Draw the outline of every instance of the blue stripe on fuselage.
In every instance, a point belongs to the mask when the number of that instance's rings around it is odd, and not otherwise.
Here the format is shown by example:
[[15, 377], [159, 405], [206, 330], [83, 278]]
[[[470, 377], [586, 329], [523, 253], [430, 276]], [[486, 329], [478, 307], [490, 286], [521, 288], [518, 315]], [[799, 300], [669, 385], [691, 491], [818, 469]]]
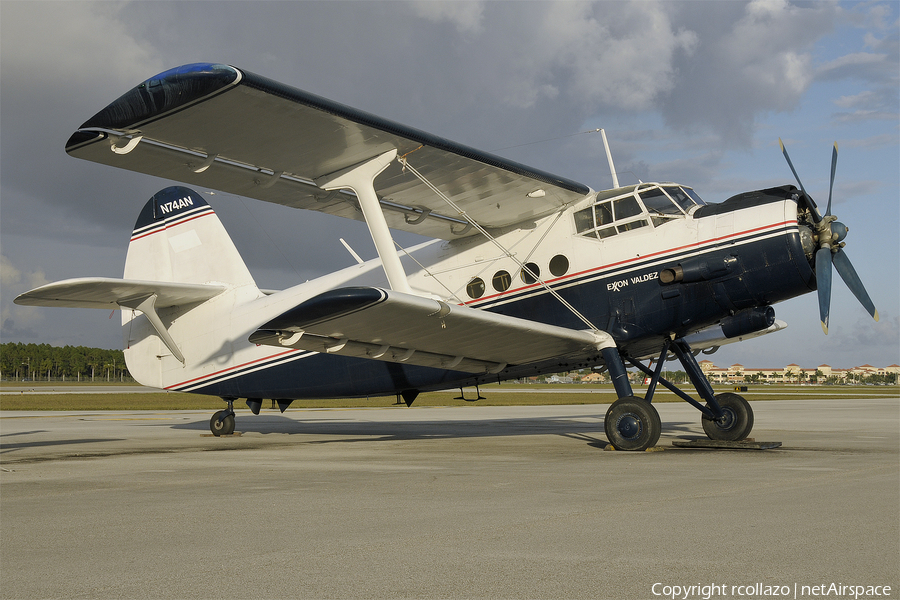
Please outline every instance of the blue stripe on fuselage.
[[[778, 290], [761, 302], [755, 295], [746, 300], [763, 304], [775, 302], [809, 291], [807, 283], [795, 268], [780, 268], [792, 261], [791, 244], [799, 245], [796, 222], [786, 222], [683, 247], [574, 274], [554, 280], [552, 284], [564, 297], [602, 329], [612, 328], [616, 311], [627, 303], [640, 307], [632, 317], [636, 322], [621, 330], [617, 339], [623, 349], [632, 348], [638, 356], [645, 347], [657, 347], [662, 334], [681, 328], [680, 336], [717, 322], [729, 312], [713, 292], [713, 286], [723, 282], [704, 282], [663, 287], [657, 278], [642, 279], [648, 268], [664, 264], [670, 265], [686, 258], [722, 253], [722, 247], [739, 248], [741, 255], [747, 256], [747, 270], [729, 275], [725, 282], [740, 280], [740, 290]], [[557, 361], [507, 369], [499, 375], [480, 375], [366, 359], [297, 351], [289, 351], [175, 385], [169, 389], [224, 396], [299, 399], [393, 394], [408, 389], [443, 389], [501, 379], [560, 371], [564, 367]], [[478, 307], [529, 319], [539, 314], [544, 322], [577, 328], [583, 327], [563, 305], [541, 288], [532, 287], [490, 299]], [[634, 281], [617, 292], [610, 292], [607, 285], [618, 280]], [[586, 357], [571, 368], [600, 364], [600, 357]], [[674, 300], [664, 300], [661, 291], [679, 289]], [[752, 262], [754, 256], [766, 256], [760, 265]]]

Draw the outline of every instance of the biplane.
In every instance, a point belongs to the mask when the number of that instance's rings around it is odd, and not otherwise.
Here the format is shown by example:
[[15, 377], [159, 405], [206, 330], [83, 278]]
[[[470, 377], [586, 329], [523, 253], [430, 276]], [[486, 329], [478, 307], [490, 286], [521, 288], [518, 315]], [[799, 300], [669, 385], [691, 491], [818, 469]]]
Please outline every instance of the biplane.
[[[576, 369], [608, 370], [618, 397], [605, 414], [605, 431], [613, 447], [623, 450], [644, 450], [658, 443], [662, 425], [651, 399], [661, 384], [700, 410], [703, 429], [714, 440], [741, 440], [751, 432], [754, 420], [750, 404], [736, 393], [715, 394], [696, 361], [696, 353], [782, 329], [772, 305], [818, 289], [821, 324], [827, 334], [832, 264], [875, 320], [878, 313], [843, 250], [847, 230], [831, 213], [831, 191], [824, 216], [799, 183], [743, 193], [719, 203], [705, 203], [691, 187], [675, 183], [618, 184], [610, 154], [614, 188], [597, 192], [585, 185], [426, 133], [227, 65], [203, 63], [177, 67], [144, 81], [84, 123], [68, 140], [65, 151], [72, 156], [159, 177], [190, 186], [366, 221], [379, 257], [364, 261], [355, 254], [355, 265], [282, 290], [260, 290], [210, 204], [195, 190], [178, 184], [159, 191], [141, 209], [130, 240], [122, 279], [82, 278], [52, 283], [20, 295], [18, 305], [121, 309], [126, 365], [140, 383], [169, 390], [219, 396], [228, 404], [209, 421], [217, 436], [235, 431], [234, 402], [242, 398], [257, 415], [264, 399], [272, 399], [284, 411], [292, 402], [306, 398], [394, 395], [411, 405], [420, 392], [464, 387]], [[700, 398], [696, 399], [661, 377], [664, 361], [678, 359]], [[643, 397], [636, 396], [629, 382], [628, 367], [645, 372], [650, 382]], [[419, 233], [429, 240], [408, 248], [396, 244], [390, 229]], [[831, 173], [832, 187], [838, 150], [835, 144]]]

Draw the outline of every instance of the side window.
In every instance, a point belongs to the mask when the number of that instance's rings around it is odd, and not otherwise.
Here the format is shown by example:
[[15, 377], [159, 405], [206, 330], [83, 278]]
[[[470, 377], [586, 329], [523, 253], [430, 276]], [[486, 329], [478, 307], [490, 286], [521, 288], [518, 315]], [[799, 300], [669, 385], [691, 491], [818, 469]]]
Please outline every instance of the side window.
[[492, 285], [495, 290], [499, 292], [505, 292], [511, 285], [511, 276], [506, 270], [496, 272], [492, 279]]
[[594, 224], [592, 211], [592, 207], [591, 207], [575, 212], [574, 214], [576, 230], [579, 234], [594, 228]]
[[612, 223], [614, 219], [613, 218], [611, 203], [608, 201], [595, 205], [595, 211], [596, 221], [598, 226]]
[[641, 207], [633, 196], [629, 196], [614, 201], [615, 219], [620, 220], [638, 215], [642, 212]]
[[540, 270], [537, 264], [533, 263], [527, 263], [523, 266], [525, 267], [521, 272], [521, 277], [522, 281], [526, 284], [531, 284], [535, 283], [540, 276]]
[[630, 231], [647, 225], [646, 219], [640, 219], [616, 226], [619, 233], [622, 233], [626, 231]]
[[[574, 214], [577, 233], [585, 237], [602, 240], [620, 233], [640, 228], [648, 224], [647, 215], [644, 209], [632, 193], [627, 193], [611, 199], [599, 201], [590, 208], [582, 209]], [[669, 201], [673, 210], [675, 206]]]
[[485, 285], [483, 280], [477, 277], [471, 280], [467, 285], [466, 290], [469, 297], [473, 299], [477, 299], [483, 296], [485, 291]]
[[556, 255], [551, 260], [549, 264], [549, 268], [552, 274], [557, 277], [565, 275], [569, 268], [569, 260], [563, 255]]

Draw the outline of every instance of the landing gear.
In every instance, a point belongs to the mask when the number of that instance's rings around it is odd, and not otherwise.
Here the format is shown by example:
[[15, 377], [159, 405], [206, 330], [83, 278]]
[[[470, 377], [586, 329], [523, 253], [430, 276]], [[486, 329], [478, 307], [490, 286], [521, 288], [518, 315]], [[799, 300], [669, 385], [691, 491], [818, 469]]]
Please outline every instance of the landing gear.
[[[605, 425], [607, 436], [616, 449], [646, 449], [657, 442], [659, 435], [659, 424], [651, 444], [644, 444], [639, 442], [643, 434], [640, 430], [645, 424], [637, 408], [633, 408], [633, 401], [649, 407], [657, 384], [662, 385], [702, 412], [702, 426], [707, 436], [714, 441], [738, 441], [747, 438], [754, 424], [753, 412], [748, 402], [741, 396], [731, 393], [715, 395], [709, 382], [699, 366], [688, 343], [680, 339], [665, 340], [654, 371], [627, 356], [623, 357], [613, 350], [604, 351], [603, 357], [610, 370], [619, 398], [609, 409]], [[676, 355], [700, 397], [707, 402], [705, 406], [661, 377], [662, 365], [670, 351]], [[633, 398], [624, 371], [623, 358], [650, 377], [650, 383], [643, 401]], [[647, 421], [650, 433], [653, 433], [652, 423]], [[616, 382], [616, 374], [620, 375], [621, 384]], [[619, 403], [623, 403], [623, 408], [616, 408]]]
[[702, 425], [706, 434], [710, 439], [718, 441], [738, 441], [747, 438], [754, 424], [754, 418], [752, 410], [749, 404], [742, 396], [731, 393], [725, 393], [715, 396], [721, 410], [722, 416], [718, 419], [708, 419], [705, 415], [702, 419]]
[[657, 411], [649, 402], [631, 396], [618, 399], [611, 405], [606, 414], [604, 422], [605, 431], [608, 439], [615, 449], [619, 450], [638, 451], [646, 450], [654, 446], [658, 442], [661, 432], [661, 420]]
[[661, 433], [661, 421], [658, 413], [650, 402], [650, 398], [643, 400], [634, 397], [621, 356], [616, 348], [603, 348], [601, 352], [608, 369], [619, 399], [610, 406], [605, 416], [604, 425], [607, 438], [616, 450], [641, 451], [646, 450], [656, 445]]
[[235, 425], [235, 415], [233, 407], [234, 399], [222, 398], [227, 402], [228, 406], [225, 410], [216, 412], [211, 418], [210, 423], [210, 430], [214, 436], [231, 435], [234, 433]]

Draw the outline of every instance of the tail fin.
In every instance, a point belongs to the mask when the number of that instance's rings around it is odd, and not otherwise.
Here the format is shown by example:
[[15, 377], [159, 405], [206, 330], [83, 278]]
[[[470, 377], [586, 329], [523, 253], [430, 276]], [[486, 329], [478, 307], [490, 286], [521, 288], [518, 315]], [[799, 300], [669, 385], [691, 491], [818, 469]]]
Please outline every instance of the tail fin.
[[136, 222], [129, 246], [124, 271], [124, 279], [194, 284], [223, 284], [229, 286], [255, 285], [253, 278], [228, 234], [212, 209], [200, 194], [186, 187], [172, 186], [158, 192], [144, 206]]
[[133, 377], [143, 384], [161, 387], [189, 378], [189, 374], [213, 369], [231, 354], [232, 335], [228, 328], [236, 306], [251, 302], [262, 296], [240, 255], [215, 213], [197, 192], [183, 187], [169, 187], [152, 196], [140, 213], [129, 245], [123, 279], [97, 278], [70, 279], [45, 285], [18, 296], [14, 302], [23, 305], [121, 309], [126, 362]]
[[159, 283], [157, 287], [178, 286], [199, 286], [205, 289], [222, 289], [221, 293], [198, 302], [187, 299], [174, 303], [154, 314], [154, 307], [120, 303], [122, 307], [137, 310], [121, 310], [126, 361], [132, 375], [144, 384], [164, 387], [185, 377], [185, 367], [190, 372], [209, 360], [210, 355], [222, 350], [220, 339], [216, 348], [208, 347], [209, 342], [216, 346], [214, 331], [228, 324], [236, 303], [257, 299], [261, 294], [237, 249], [217, 216], [200, 194], [186, 187], [174, 186], [160, 191], [147, 202], [138, 216], [128, 249], [124, 272], [125, 279]]

